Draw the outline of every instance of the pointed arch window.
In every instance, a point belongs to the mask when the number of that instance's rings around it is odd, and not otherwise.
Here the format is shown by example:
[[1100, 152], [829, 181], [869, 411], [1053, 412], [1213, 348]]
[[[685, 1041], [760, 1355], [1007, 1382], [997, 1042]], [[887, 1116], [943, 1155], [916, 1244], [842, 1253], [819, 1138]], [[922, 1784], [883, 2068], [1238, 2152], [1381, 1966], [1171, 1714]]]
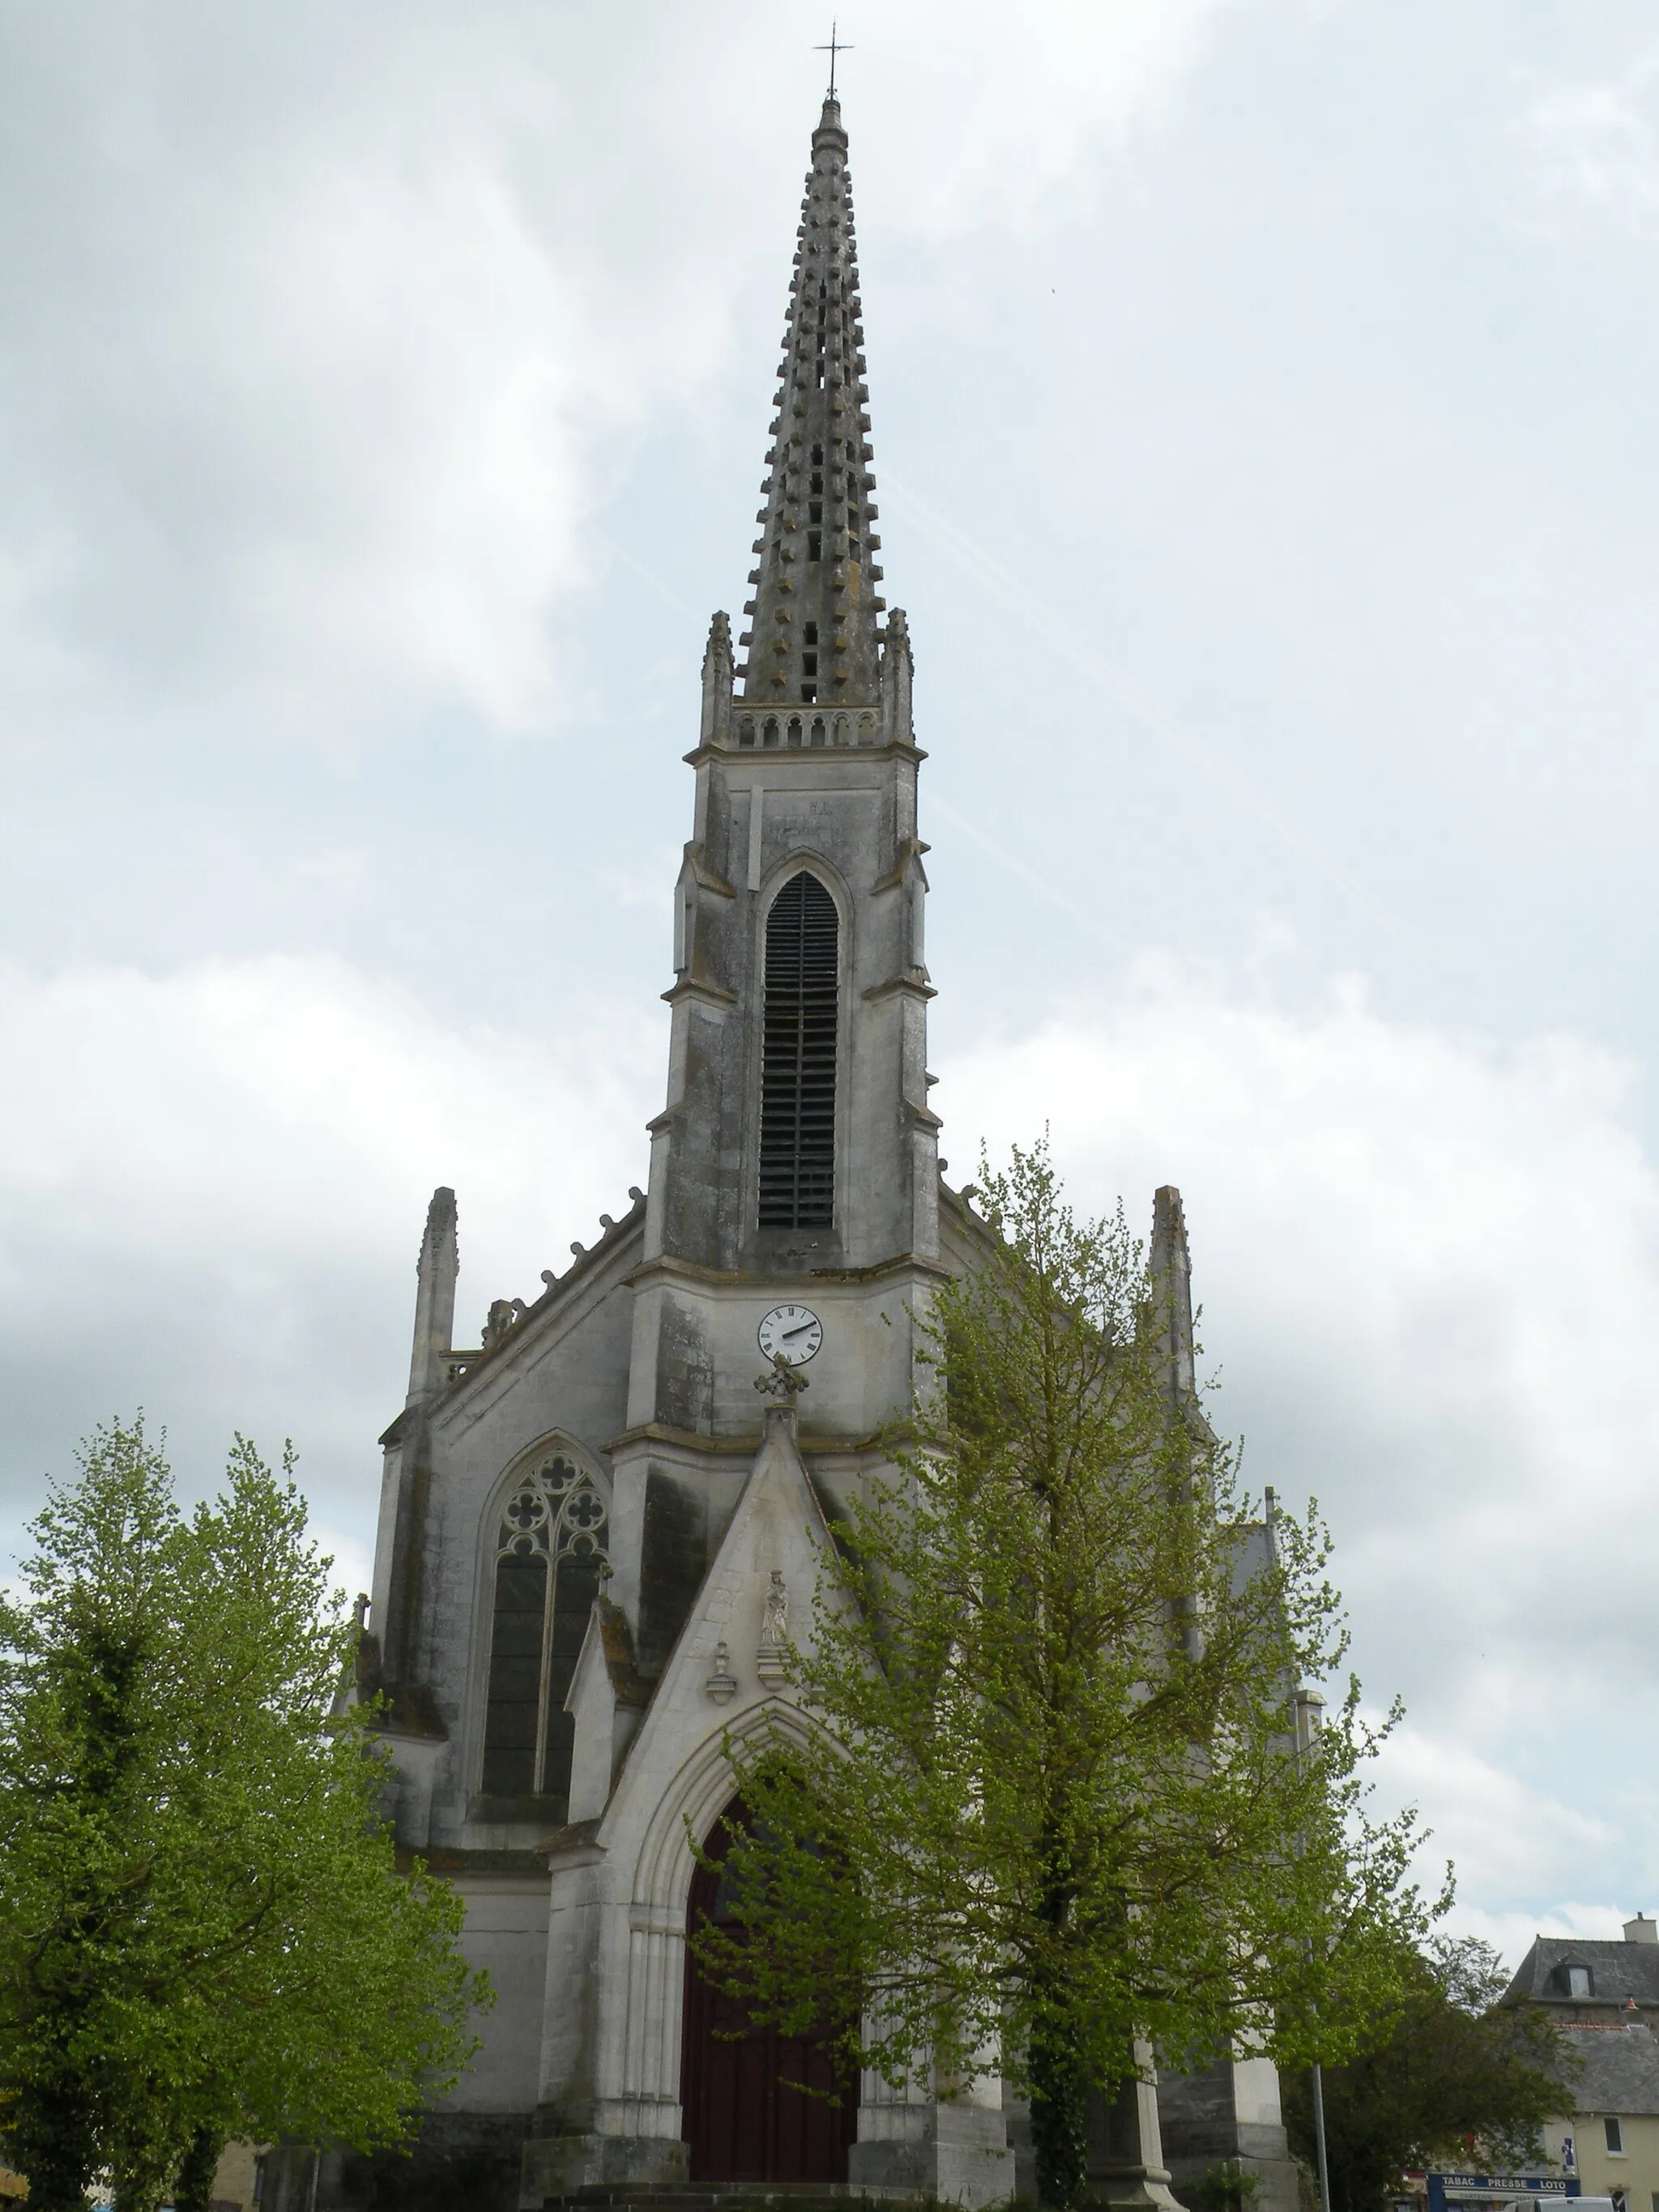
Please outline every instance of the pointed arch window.
[[507, 1797], [539, 1796], [568, 1802], [573, 1741], [573, 1722], [563, 1708], [607, 1557], [608, 1521], [606, 1504], [593, 1478], [556, 1454], [518, 1483], [495, 1532], [492, 1631], [482, 1785], [485, 1795]]
[[804, 869], [781, 888], [769, 913], [766, 933], [758, 1216], [760, 1227], [829, 1226], [833, 1222], [836, 1076], [839, 956], [837, 910], [830, 894], [817, 878]]

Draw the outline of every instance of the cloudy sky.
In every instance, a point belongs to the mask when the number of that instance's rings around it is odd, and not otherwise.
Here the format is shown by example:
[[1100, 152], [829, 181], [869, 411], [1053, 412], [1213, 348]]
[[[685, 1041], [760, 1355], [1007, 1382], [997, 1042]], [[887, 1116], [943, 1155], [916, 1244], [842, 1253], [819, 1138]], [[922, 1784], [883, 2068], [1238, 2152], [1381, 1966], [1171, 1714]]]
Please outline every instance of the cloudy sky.
[[[1603, 1932], [1658, 1897], [1659, 1449], [1647, 1386], [1659, 1322], [1653, 710], [1659, 693], [1659, 27], [1645, 0], [887, 0], [842, 20], [888, 597], [911, 612], [933, 880], [933, 1059], [955, 1169], [1047, 1123], [1075, 1194], [1146, 1215], [1159, 1181], [1185, 1191], [1220, 1413], [1255, 1477], [1328, 1512], [1368, 1691], [1408, 1704], [1381, 1790], [1418, 1802], [1461, 1873], [1460, 1921], [1517, 1950], [1536, 1926]], [[0, 1465], [7, 1545], [92, 1421], [143, 1402], [192, 1492], [211, 1483], [233, 1426], [297, 1441], [315, 1511], [354, 1587], [366, 1575], [380, 1427], [401, 1400], [417, 1235], [433, 1185], [459, 1190], [465, 1326], [538, 1280], [639, 1179], [664, 1078], [671, 910], [708, 614], [742, 600], [781, 314], [828, 22], [795, 0], [325, 0], [0, 4]]]

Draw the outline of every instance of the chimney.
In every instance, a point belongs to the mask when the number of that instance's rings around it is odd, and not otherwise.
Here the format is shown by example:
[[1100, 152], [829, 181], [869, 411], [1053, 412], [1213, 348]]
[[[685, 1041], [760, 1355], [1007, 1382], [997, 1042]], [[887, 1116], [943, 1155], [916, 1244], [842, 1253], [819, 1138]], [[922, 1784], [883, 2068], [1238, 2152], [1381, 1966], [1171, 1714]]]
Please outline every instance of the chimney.
[[1623, 1924], [1623, 1938], [1626, 1942], [1659, 1945], [1659, 1922], [1639, 1912], [1634, 1918]]

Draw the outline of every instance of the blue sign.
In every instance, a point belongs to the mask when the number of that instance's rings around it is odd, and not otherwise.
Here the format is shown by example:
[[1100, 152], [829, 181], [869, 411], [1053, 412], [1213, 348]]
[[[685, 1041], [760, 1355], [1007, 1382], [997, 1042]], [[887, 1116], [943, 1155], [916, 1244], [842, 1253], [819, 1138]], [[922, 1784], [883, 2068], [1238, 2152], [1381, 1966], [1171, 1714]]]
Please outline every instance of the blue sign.
[[1454, 2202], [1475, 2197], [1485, 2200], [1523, 2197], [1577, 2197], [1581, 2193], [1581, 2182], [1575, 2173], [1564, 2178], [1532, 2175], [1489, 2175], [1459, 2172], [1431, 2172], [1425, 2174], [1428, 2212], [1449, 2212], [1449, 2198]]

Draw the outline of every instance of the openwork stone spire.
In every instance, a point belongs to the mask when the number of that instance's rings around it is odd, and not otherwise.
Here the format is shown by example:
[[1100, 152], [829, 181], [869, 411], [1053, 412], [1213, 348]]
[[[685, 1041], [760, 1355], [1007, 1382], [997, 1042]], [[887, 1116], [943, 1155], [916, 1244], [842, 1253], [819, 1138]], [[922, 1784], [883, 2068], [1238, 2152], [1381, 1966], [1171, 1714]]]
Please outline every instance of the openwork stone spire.
[[850, 179], [839, 101], [830, 96], [813, 137], [771, 434], [757, 568], [750, 573], [755, 596], [745, 604], [747, 663], [740, 669], [745, 701], [870, 706], [879, 699], [878, 617], [885, 604], [873, 591], [883, 573], [872, 559], [877, 550], [868, 414]]

